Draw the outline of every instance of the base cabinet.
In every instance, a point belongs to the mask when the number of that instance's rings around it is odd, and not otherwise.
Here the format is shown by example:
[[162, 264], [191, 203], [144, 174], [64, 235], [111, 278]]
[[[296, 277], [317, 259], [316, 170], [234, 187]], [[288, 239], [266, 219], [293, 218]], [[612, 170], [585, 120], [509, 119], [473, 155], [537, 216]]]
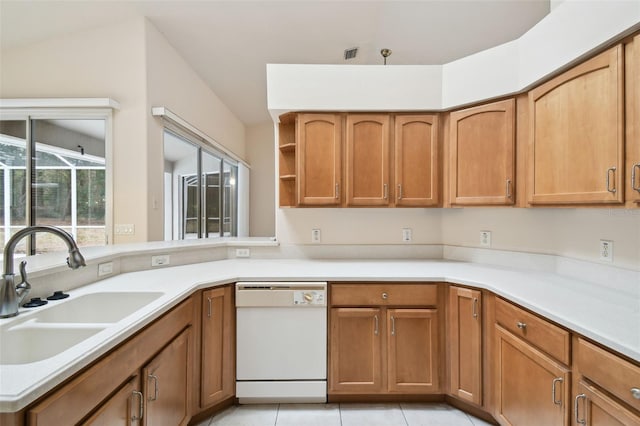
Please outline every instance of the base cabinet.
[[568, 369], [500, 326], [495, 325], [496, 349], [495, 371], [496, 401], [495, 416], [501, 425], [526, 426], [536, 424], [551, 426], [564, 426], [569, 424], [570, 408], [569, 399], [570, 373]]
[[482, 317], [481, 312], [482, 300], [480, 291], [451, 286], [449, 290], [448, 312], [450, 385], [450, 393], [459, 398], [477, 405], [482, 405]]
[[438, 326], [437, 309], [387, 309], [387, 316], [388, 386], [389, 392], [412, 393], [416, 394], [429, 393], [436, 393], [439, 389], [439, 361]]
[[191, 388], [190, 378], [191, 348], [191, 329], [187, 328], [166, 347], [143, 369], [145, 405], [143, 417], [143, 424], [147, 426], [164, 426], [187, 425], [190, 419], [189, 400]]
[[636, 426], [640, 425], [640, 416], [636, 414], [594, 386], [580, 381], [574, 394], [574, 420], [576, 425], [595, 426]]
[[81, 424], [84, 426], [137, 426], [141, 424], [144, 410], [144, 397], [141, 391], [140, 384], [140, 376], [136, 374], [132, 379], [128, 382], [114, 395], [101, 405], [101, 407], [86, 421]]
[[202, 323], [201, 384], [200, 406], [203, 408], [217, 403], [227, 398], [234, 396], [234, 367], [235, 359], [234, 355], [233, 324], [234, 312], [233, 314], [232, 286], [225, 286], [204, 291], [202, 297], [202, 312], [201, 319]]
[[331, 285], [329, 353], [330, 357], [328, 384], [329, 394], [344, 395], [436, 394], [440, 392], [441, 374], [441, 353], [439, 312], [437, 308], [440, 287], [436, 285], [396, 284], [335, 284]]

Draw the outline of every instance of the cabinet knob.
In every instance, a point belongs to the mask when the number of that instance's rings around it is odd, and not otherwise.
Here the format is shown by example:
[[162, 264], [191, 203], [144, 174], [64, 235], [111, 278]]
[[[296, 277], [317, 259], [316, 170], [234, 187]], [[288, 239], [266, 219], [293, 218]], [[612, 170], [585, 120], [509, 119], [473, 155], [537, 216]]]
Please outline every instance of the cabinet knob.
[[630, 389], [631, 395], [632, 393], [633, 398], [640, 400], [640, 388], [636, 387], [634, 387]]
[[518, 321], [520, 322], [516, 322], [518, 323], [516, 324], [518, 328], [522, 330], [526, 329], [527, 325], [528, 324]]
[[388, 294], [385, 292], [383, 292], [381, 296], [383, 300], [387, 300], [388, 298]]

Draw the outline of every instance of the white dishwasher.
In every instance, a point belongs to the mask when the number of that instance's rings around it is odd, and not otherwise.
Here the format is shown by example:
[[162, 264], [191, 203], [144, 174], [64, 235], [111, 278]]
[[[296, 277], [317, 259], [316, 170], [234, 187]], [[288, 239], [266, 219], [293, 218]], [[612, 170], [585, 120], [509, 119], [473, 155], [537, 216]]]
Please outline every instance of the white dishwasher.
[[236, 331], [236, 395], [241, 403], [290, 402], [326, 402], [327, 340], [327, 325], [326, 282], [237, 282], [236, 287]]

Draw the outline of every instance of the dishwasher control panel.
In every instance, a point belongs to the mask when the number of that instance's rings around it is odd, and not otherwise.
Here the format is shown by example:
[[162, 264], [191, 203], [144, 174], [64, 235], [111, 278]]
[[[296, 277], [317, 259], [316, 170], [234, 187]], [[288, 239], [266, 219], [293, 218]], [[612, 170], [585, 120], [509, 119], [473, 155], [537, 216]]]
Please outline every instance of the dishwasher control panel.
[[293, 305], [325, 305], [325, 292], [322, 290], [293, 290]]

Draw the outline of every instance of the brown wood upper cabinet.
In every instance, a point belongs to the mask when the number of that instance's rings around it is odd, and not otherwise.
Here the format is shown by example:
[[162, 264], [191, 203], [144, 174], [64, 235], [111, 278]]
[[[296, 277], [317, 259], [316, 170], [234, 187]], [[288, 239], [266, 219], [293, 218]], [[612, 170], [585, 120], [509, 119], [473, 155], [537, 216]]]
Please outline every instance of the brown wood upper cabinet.
[[431, 114], [421, 114], [417, 115], [396, 115], [394, 128], [395, 180], [395, 206], [425, 207], [438, 205], [439, 201], [438, 178], [439, 169], [438, 140], [438, 116]]
[[346, 121], [346, 206], [385, 206], [390, 204], [390, 174], [389, 170], [390, 146], [389, 140], [390, 128], [390, 118], [388, 114], [348, 114]]
[[450, 197], [452, 205], [510, 205], [514, 203], [515, 149], [515, 99], [501, 101], [457, 111], [450, 113]]
[[335, 206], [341, 204], [342, 177], [342, 118], [340, 114], [324, 114], [310, 113], [308, 114], [298, 114], [296, 121], [297, 159], [297, 181], [298, 205]]
[[530, 91], [529, 96], [530, 131], [528, 173], [528, 201], [532, 204], [582, 204], [621, 203], [624, 198], [623, 178], [624, 174], [624, 54], [622, 45], [618, 45], [575, 67]]
[[626, 175], [625, 182], [627, 207], [640, 207], [640, 35], [636, 35], [629, 43], [625, 45], [625, 71], [626, 126], [627, 131], [626, 138]]

